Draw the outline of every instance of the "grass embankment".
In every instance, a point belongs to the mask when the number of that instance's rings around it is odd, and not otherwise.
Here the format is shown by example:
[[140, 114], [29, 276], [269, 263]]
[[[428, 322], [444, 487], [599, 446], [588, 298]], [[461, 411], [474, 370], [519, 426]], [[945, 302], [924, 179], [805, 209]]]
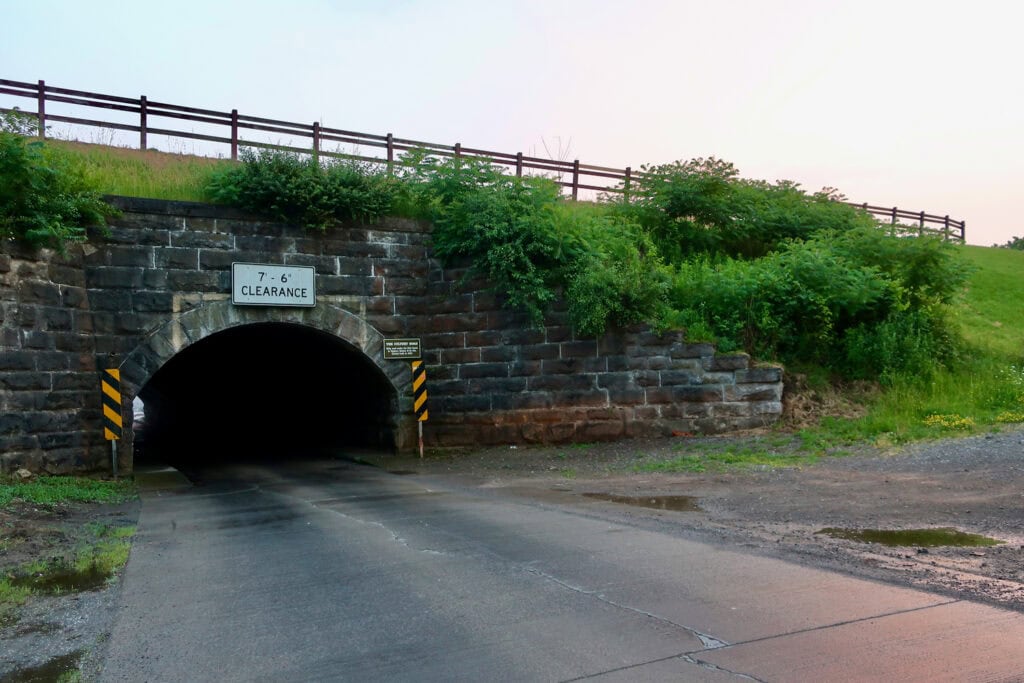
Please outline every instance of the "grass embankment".
[[82, 173], [87, 181], [107, 194], [185, 201], [205, 201], [204, 188], [212, 171], [232, 162], [225, 160], [147, 150], [139, 150], [70, 141], [48, 140], [47, 145], [65, 152], [72, 166]]
[[898, 377], [871, 401], [867, 416], [841, 424], [834, 420], [825, 422], [823, 429], [828, 434], [896, 443], [957, 433], [973, 433], [1024, 421], [1024, 311], [1019, 302], [1024, 301], [1024, 252], [1005, 249], [965, 246], [959, 250], [973, 270], [961, 300], [952, 310], [952, 322], [965, 341], [965, 351], [952, 368], [938, 370], [929, 377]]
[[[51, 594], [99, 587], [126, 564], [134, 527], [127, 526], [116, 527], [90, 522], [80, 529], [61, 530], [59, 538], [68, 539], [72, 548], [61, 548], [58, 542], [49, 555], [16, 566], [0, 565], [0, 625], [13, 618], [16, 609], [34, 594]], [[55, 513], [63, 507], [73, 503], [117, 504], [131, 499], [136, 495], [134, 484], [127, 481], [113, 482], [77, 477], [41, 477], [28, 483], [0, 479], [0, 513], [14, 512], [0, 530], [0, 550], [13, 550], [29, 536], [42, 530], [52, 533], [49, 522], [30, 522], [17, 512], [29, 506], [47, 518], [47, 513], [53, 513], [53, 527], [61, 520]]]

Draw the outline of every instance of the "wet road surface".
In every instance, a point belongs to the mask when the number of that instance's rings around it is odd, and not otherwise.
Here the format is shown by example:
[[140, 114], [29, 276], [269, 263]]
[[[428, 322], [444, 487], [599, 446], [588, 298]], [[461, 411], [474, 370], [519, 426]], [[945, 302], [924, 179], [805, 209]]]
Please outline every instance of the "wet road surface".
[[397, 475], [340, 460], [226, 467], [200, 473], [201, 485], [144, 492], [138, 534], [123, 579], [118, 617], [106, 651], [102, 681], [450, 681], [455, 680], [572, 681], [1024, 680], [1024, 614], [853, 578], [691, 540], [662, 528], [645, 528], [603, 509], [506, 499], [493, 491], [460, 488], [437, 478]]

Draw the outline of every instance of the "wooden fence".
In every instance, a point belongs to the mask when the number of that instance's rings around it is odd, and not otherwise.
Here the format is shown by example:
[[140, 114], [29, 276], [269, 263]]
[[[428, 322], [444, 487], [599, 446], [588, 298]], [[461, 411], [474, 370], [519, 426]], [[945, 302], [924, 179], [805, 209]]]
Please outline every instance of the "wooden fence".
[[[239, 147], [270, 148], [329, 157], [340, 157], [391, 166], [401, 162], [402, 153], [419, 149], [434, 156], [484, 159], [512, 170], [518, 177], [529, 171], [552, 175], [557, 183], [567, 189], [573, 199], [577, 199], [581, 190], [611, 193], [624, 192], [628, 195], [631, 183], [644, 175], [630, 167], [616, 168], [529, 156], [465, 147], [459, 143], [447, 145], [394, 137], [391, 133], [384, 135], [362, 133], [321, 126], [319, 122], [299, 123], [238, 114], [236, 109], [226, 112], [171, 104], [150, 100], [145, 96], [135, 99], [49, 86], [42, 80], [32, 83], [0, 79], [0, 94], [31, 99], [36, 102], [36, 112], [23, 112], [37, 119], [39, 136], [45, 137], [47, 126], [55, 122], [137, 133], [139, 149], [147, 149], [150, 135], [228, 145], [231, 159], [238, 159]], [[845, 202], [882, 218], [888, 218], [894, 226], [908, 220], [915, 223], [919, 234], [939, 233], [947, 240], [965, 241], [966, 223], [945, 216], [852, 202]], [[125, 112], [132, 115], [132, 123], [100, 120], [47, 112], [47, 103], [60, 103], [77, 107]], [[307, 146], [275, 144], [242, 136], [254, 132], [310, 140]], [[164, 127], [171, 121], [184, 121], [203, 124], [225, 132], [220, 135]], [[356, 153], [333, 152], [324, 147], [332, 143], [352, 146]], [[366, 148], [379, 151], [372, 156], [359, 153]], [[13, 112], [14, 108], [0, 107], [0, 112]]]

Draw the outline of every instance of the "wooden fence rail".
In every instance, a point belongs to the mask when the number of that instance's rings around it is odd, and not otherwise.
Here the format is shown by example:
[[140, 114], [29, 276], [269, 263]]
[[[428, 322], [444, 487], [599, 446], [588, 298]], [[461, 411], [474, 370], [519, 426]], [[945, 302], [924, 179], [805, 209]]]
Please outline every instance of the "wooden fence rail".
[[[422, 150], [434, 156], [484, 159], [510, 169], [519, 177], [530, 170], [554, 175], [554, 180], [576, 200], [581, 190], [628, 194], [631, 184], [645, 175], [631, 167], [617, 168], [530, 156], [465, 147], [460, 144], [446, 145], [395, 137], [390, 133], [384, 135], [363, 133], [321, 126], [319, 122], [299, 123], [242, 115], [235, 108], [229, 112], [177, 105], [150, 100], [145, 96], [136, 99], [49, 86], [42, 80], [32, 83], [0, 79], [0, 94], [31, 99], [36, 102], [36, 112], [22, 112], [37, 119], [39, 136], [45, 137], [47, 125], [53, 122], [138, 133], [139, 149], [147, 149], [150, 135], [228, 145], [231, 159], [237, 160], [240, 147], [268, 148], [389, 165], [400, 164], [402, 152]], [[945, 216], [852, 202], [844, 202], [896, 224], [909, 220], [915, 223], [919, 234], [938, 233], [948, 240], [965, 241], [966, 223]], [[47, 112], [47, 102], [128, 113], [137, 117], [138, 123], [122, 123]], [[187, 121], [222, 128], [227, 133], [220, 135], [153, 126], [152, 119]], [[250, 131], [310, 140], [308, 147], [275, 144], [244, 137]], [[331, 151], [324, 144], [353, 145], [354, 154]], [[373, 157], [359, 152], [365, 147], [381, 151]], [[16, 108], [0, 107], [0, 112], [14, 112]]]

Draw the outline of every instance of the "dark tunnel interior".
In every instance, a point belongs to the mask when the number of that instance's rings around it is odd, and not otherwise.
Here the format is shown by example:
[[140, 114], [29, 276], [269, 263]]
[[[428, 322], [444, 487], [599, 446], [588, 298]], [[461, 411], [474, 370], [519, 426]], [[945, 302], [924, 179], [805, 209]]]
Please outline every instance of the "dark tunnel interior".
[[236, 327], [214, 334], [187, 347], [164, 364], [141, 389], [138, 396], [144, 401], [145, 417], [135, 430], [135, 462], [154, 461], [189, 463], [276, 459], [356, 448], [393, 450], [397, 401], [394, 390], [381, 371], [361, 351], [333, 335], [297, 324], [261, 323]]

